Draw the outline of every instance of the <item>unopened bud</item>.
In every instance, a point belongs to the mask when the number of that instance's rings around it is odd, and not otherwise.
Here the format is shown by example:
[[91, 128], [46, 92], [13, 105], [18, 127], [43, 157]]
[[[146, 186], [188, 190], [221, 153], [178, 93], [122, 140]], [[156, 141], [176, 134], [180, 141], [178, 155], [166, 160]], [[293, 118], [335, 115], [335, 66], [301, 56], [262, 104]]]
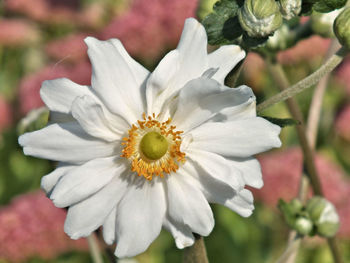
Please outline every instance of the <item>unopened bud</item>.
[[305, 217], [300, 217], [295, 221], [295, 225], [294, 227], [297, 232], [302, 235], [307, 235], [311, 232], [313, 228], [313, 224], [311, 220]]
[[339, 9], [328, 13], [321, 13], [314, 11], [311, 16], [311, 27], [314, 32], [324, 37], [334, 37], [333, 29], [333, 25], [336, 18], [342, 10], [343, 9]]
[[21, 119], [17, 127], [17, 133], [20, 135], [26, 132], [29, 132], [41, 129], [42, 128], [48, 123], [49, 114], [49, 110], [45, 107], [41, 107], [41, 108], [34, 109], [29, 112], [23, 119]]
[[300, 0], [279, 0], [280, 10], [281, 13], [283, 17], [284, 18], [288, 20], [296, 16], [300, 13], [301, 9], [302, 1]]
[[339, 227], [339, 217], [333, 204], [321, 197], [316, 196], [309, 200], [306, 206], [306, 210], [309, 214], [310, 218], [316, 227], [316, 233], [322, 236], [326, 237], [330, 237], [334, 236], [337, 231]]
[[339, 42], [344, 46], [349, 49], [350, 49], [350, 7], [347, 7], [341, 12], [335, 20], [333, 27], [334, 32]]
[[285, 24], [283, 24], [274, 34], [274, 35], [269, 37], [268, 41], [266, 42], [266, 46], [269, 50], [276, 51], [284, 50], [284, 49], [288, 48], [288, 42], [290, 34], [290, 32], [289, 27]]
[[260, 38], [268, 36], [272, 34], [281, 26], [282, 22], [282, 16], [279, 10], [278, 4], [273, 0], [246, 0], [243, 5], [238, 12], [238, 16], [241, 27], [245, 30], [248, 36], [255, 38]]

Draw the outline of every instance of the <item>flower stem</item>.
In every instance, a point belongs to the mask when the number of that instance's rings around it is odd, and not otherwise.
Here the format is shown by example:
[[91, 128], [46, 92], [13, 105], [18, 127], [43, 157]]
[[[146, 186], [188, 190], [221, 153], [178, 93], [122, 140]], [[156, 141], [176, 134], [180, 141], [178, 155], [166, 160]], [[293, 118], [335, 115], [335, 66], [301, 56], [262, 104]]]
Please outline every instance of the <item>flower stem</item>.
[[87, 237], [87, 239], [91, 256], [94, 263], [103, 263], [103, 260], [101, 255], [100, 252], [98, 244], [97, 239], [94, 233], [91, 234], [91, 235]]
[[[314, 194], [318, 195], [323, 196], [323, 194], [315, 166], [313, 155], [314, 143], [311, 147], [307, 137], [302, 114], [298, 104], [294, 98], [289, 98], [287, 102], [288, 107], [293, 117], [298, 120], [302, 124], [296, 126], [297, 130], [298, 137], [301, 145], [304, 157], [304, 165], [308, 174]], [[272, 64], [268, 60], [268, 67], [275, 81], [282, 91], [281, 93], [288, 88], [289, 85], [288, 80], [282, 68], [279, 64]], [[289, 243], [285, 252], [279, 260], [279, 263], [281, 259], [285, 260], [282, 262], [293, 262], [300, 243], [300, 238], [295, 238]], [[343, 263], [337, 243], [335, 237], [332, 238], [328, 238], [328, 243], [335, 263]], [[306, 195], [307, 190], [308, 180], [304, 180], [304, 175], [302, 175], [301, 186], [300, 185], [301, 190], [299, 193], [299, 198], [304, 199]], [[296, 234], [292, 231], [290, 237]], [[333, 58], [338, 55], [334, 55]]]
[[342, 61], [345, 56], [347, 52], [346, 48], [343, 47], [338, 50], [338, 52], [332, 56], [329, 60], [316, 71], [304, 79], [295, 84], [291, 87], [284, 90], [278, 94], [272, 97], [261, 103], [257, 107], [257, 112], [260, 112], [273, 105], [277, 103], [285, 100], [295, 95], [317, 83], [324, 75], [330, 72]]
[[188, 247], [184, 249], [183, 258], [183, 262], [186, 263], [208, 263], [208, 261], [207, 254], [203, 237], [200, 236], [195, 234], [195, 243], [190, 247]]

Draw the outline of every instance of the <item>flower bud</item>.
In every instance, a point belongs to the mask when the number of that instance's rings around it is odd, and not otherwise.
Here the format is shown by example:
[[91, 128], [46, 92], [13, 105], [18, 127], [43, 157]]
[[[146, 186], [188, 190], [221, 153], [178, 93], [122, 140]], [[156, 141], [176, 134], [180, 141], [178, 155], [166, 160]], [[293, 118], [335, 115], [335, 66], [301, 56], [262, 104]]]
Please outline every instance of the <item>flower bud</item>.
[[48, 123], [49, 114], [49, 110], [45, 107], [41, 107], [41, 108], [34, 109], [29, 112], [23, 119], [21, 119], [17, 127], [17, 133], [20, 135], [26, 132], [29, 132], [41, 129], [42, 128]]
[[280, 27], [282, 23], [282, 16], [279, 10], [278, 4], [273, 0], [246, 0], [243, 6], [239, 9], [238, 14], [239, 22], [241, 26], [247, 33], [249, 37], [256, 38], [260, 38], [265, 37], [274, 33], [274, 31]]
[[311, 16], [311, 27], [314, 32], [324, 37], [334, 37], [333, 29], [333, 25], [336, 18], [342, 10], [343, 9], [339, 9], [328, 13], [321, 13], [314, 11]]
[[316, 196], [309, 200], [306, 206], [306, 210], [309, 214], [310, 218], [316, 227], [316, 233], [322, 236], [326, 237], [330, 237], [334, 236], [337, 231], [339, 227], [339, 217], [333, 204], [321, 197]]
[[350, 7], [347, 7], [341, 12], [335, 20], [333, 27], [334, 32], [339, 42], [344, 46], [349, 49], [350, 49]]
[[302, 1], [300, 0], [279, 0], [280, 10], [281, 13], [283, 17], [284, 18], [288, 20], [296, 16], [300, 13]]
[[295, 229], [298, 233], [303, 235], [307, 235], [311, 232], [313, 228], [313, 224], [311, 220], [305, 217], [300, 217], [296, 219], [294, 227]]
[[289, 27], [285, 24], [283, 24], [274, 34], [274, 35], [269, 37], [268, 41], [266, 43], [266, 47], [270, 50], [274, 51], [278, 51], [283, 50], [288, 48], [288, 42], [290, 34], [290, 32]]

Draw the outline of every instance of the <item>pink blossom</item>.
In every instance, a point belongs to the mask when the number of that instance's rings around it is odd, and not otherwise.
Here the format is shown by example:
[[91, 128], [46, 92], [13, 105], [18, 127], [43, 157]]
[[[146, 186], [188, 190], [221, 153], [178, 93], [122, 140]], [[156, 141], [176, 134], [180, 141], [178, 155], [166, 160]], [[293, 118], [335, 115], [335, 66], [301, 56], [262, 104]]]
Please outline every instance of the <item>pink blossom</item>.
[[63, 231], [63, 226], [66, 215], [65, 210], [56, 208], [48, 198], [40, 191], [22, 195], [13, 200], [10, 205], [0, 208], [0, 259], [7, 260], [13, 262], [26, 262], [29, 258], [38, 256], [44, 259], [51, 259], [64, 252], [75, 250], [87, 250], [87, 245], [84, 239], [76, 241], [71, 240]]
[[0, 132], [6, 128], [9, 127], [12, 121], [12, 113], [10, 104], [0, 95]]
[[63, 77], [71, 79], [71, 80], [80, 84], [89, 84], [91, 75], [91, 67], [90, 63], [84, 61], [74, 66], [70, 65], [60, 64], [50, 65], [45, 67], [38, 72], [27, 76], [22, 79], [19, 86], [19, 92], [20, 110], [22, 113], [26, 113], [33, 109], [44, 105], [40, 97], [39, 92], [41, 85], [44, 80], [48, 80]]
[[[302, 155], [300, 149], [292, 148], [291, 149], [264, 154], [259, 157], [262, 168], [264, 181], [264, 186], [261, 190], [254, 190], [256, 198], [271, 207], [276, 207], [278, 200], [281, 198], [288, 201], [296, 197], [298, 193], [298, 188], [302, 170]], [[316, 154], [315, 162], [317, 170], [319, 174], [322, 187], [325, 197], [335, 205], [340, 215], [341, 224], [340, 233], [341, 236], [350, 238], [350, 229], [347, 225], [350, 220], [350, 214], [349, 196], [350, 190], [350, 182], [340, 167], [320, 154]]]
[[169, 0], [135, 0], [130, 8], [130, 11], [121, 16], [114, 19], [103, 31], [101, 35], [102, 39], [118, 38], [122, 41], [129, 53], [133, 56], [145, 59], [154, 58], [158, 56], [168, 48], [172, 48], [179, 38], [185, 18], [195, 16], [197, 4], [198, 0], [181, 0], [177, 1]]
[[291, 48], [284, 51], [279, 52], [277, 56], [278, 61], [283, 64], [287, 64], [289, 65], [299, 63], [299, 62], [311, 60], [319, 58], [323, 58], [327, 51], [330, 43], [330, 39], [326, 39], [316, 35], [301, 41], [295, 46]]
[[0, 45], [11, 46], [18, 46], [31, 44], [34, 42], [38, 41], [39, 37], [39, 33], [37, 29], [33, 24], [28, 21], [21, 19], [0, 19]]
[[343, 85], [345, 86], [345, 90], [348, 95], [350, 95], [350, 56], [348, 56], [343, 62], [339, 68], [336, 74], [336, 77], [339, 82]]
[[47, 44], [46, 49], [46, 53], [50, 56], [57, 60], [62, 60], [76, 62], [82, 60], [87, 57], [87, 47], [84, 42], [84, 38], [88, 35], [81, 33], [77, 34], [73, 34], [57, 40], [55, 40]]
[[341, 112], [337, 118], [336, 120], [335, 127], [337, 134], [341, 137], [350, 142], [350, 104], [348, 104]]

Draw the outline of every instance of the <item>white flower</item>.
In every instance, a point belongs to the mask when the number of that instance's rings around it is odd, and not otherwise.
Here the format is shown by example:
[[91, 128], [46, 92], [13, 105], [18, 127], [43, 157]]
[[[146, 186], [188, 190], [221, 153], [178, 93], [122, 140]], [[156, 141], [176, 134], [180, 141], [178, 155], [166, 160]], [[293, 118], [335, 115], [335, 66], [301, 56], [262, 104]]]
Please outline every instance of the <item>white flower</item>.
[[45, 81], [41, 89], [42, 99], [51, 111], [51, 123], [44, 129], [23, 135], [19, 139], [25, 154], [60, 162], [57, 169], [42, 178], [42, 187], [57, 207], [69, 207], [64, 230], [73, 239], [87, 236], [102, 225], [104, 238], [107, 244], [117, 243], [115, 254], [119, 257], [129, 257], [143, 252], [160, 233], [162, 226], [171, 232], [179, 249], [194, 243], [193, 232], [206, 237], [213, 230], [214, 218], [208, 202], [219, 203], [245, 217], [251, 215], [253, 208], [253, 196], [249, 190], [244, 189], [245, 184], [259, 189], [263, 185], [259, 163], [251, 156], [282, 144], [278, 137], [281, 128], [255, 115], [255, 96], [249, 87], [243, 86], [232, 89], [223, 85], [225, 75], [246, 55], [238, 46], [223, 46], [211, 54], [207, 55], [207, 39], [204, 27], [194, 19], [188, 19], [185, 23], [179, 46], [164, 57], [152, 74], [129, 56], [119, 40], [100, 41], [91, 37], [85, 39], [93, 70], [91, 87], [78, 85], [67, 79]]

